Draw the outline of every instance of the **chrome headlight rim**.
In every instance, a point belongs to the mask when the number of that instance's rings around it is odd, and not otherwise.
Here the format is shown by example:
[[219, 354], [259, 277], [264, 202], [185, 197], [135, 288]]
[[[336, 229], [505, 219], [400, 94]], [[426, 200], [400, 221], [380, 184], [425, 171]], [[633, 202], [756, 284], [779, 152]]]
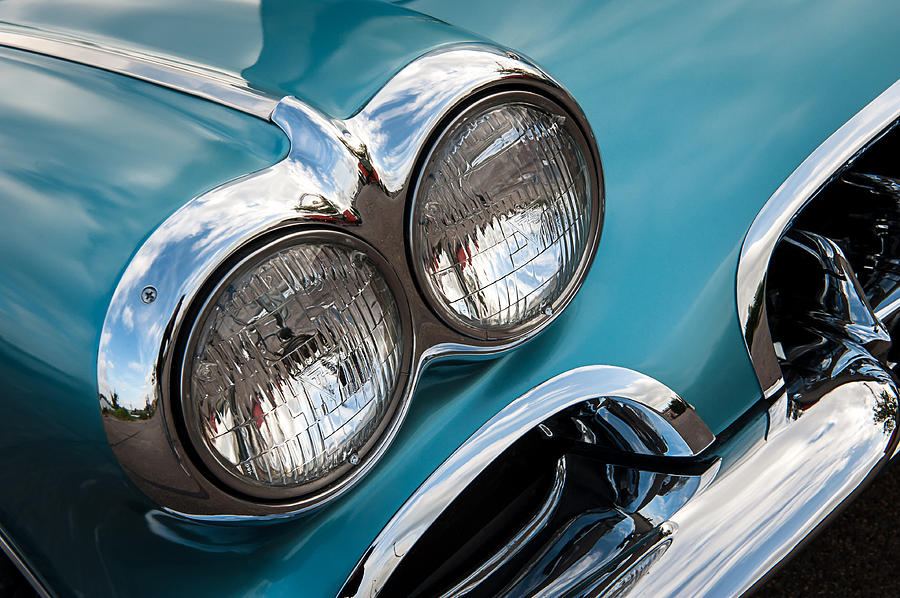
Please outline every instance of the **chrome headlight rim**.
[[[454, 107], [434, 128], [417, 161], [411, 177], [405, 217], [406, 254], [412, 279], [430, 311], [450, 330], [486, 345], [502, 347], [514, 346], [537, 335], [554, 321], [573, 300], [590, 270], [601, 236], [605, 214], [605, 185], [602, 165], [596, 141], [586, 117], [576, 102], [562, 88], [550, 85], [541, 80], [528, 80], [511, 84], [500, 82], [471, 95]], [[520, 104], [531, 105], [549, 113], [562, 114], [566, 119], [565, 126], [585, 160], [588, 178], [587, 190], [590, 195], [590, 209], [586, 242], [572, 277], [558, 297], [549, 304], [549, 309], [528, 322], [497, 329], [488, 329], [471, 325], [447, 307], [444, 301], [435, 292], [418, 263], [414, 250], [414, 229], [419, 206], [418, 195], [426, 169], [441, 142], [456, 126], [472, 115], [505, 104]]]
[[[596, 141], [574, 98], [536, 65], [507, 50], [483, 43], [468, 43], [435, 50], [407, 64], [355, 114], [340, 121], [290, 96], [282, 99], [268, 118], [290, 138], [290, 150], [281, 161], [197, 195], [169, 217], [139, 247], [115, 288], [103, 325], [97, 357], [98, 400], [108, 442], [120, 465], [139, 489], [164, 510], [192, 519], [210, 521], [274, 521], [324, 507], [352, 488], [387, 452], [410, 408], [418, 379], [432, 361], [439, 359], [477, 359], [511, 350], [538, 336], [563, 310], [559, 309], [539, 327], [513, 339], [492, 340], [464, 335], [439, 320], [418, 288], [406, 243], [412, 190], [422, 158], [450, 120], [474, 101], [504, 91], [524, 91], [544, 95], [575, 116], [590, 142], [599, 193], [592, 195], [599, 204], [599, 216], [593, 220], [585, 273], [594, 256], [603, 216], [603, 181]], [[401, 312], [411, 323], [407, 379], [400, 404], [382, 441], [347, 477], [308, 495], [262, 499], [236, 490], [211, 475], [194, 451], [180, 412], [180, 383], [171, 381], [180, 355], [180, 331], [193, 324], [187, 309], [209, 293], [202, 286], [252, 243], [264, 243], [295, 231], [316, 229], [346, 234], [375, 248], [402, 283], [399, 289], [394, 276], [387, 276]]]
[[[306, 510], [327, 502], [356, 484], [377, 462], [398, 431], [411, 397], [409, 390], [411, 363], [415, 341], [407, 296], [394, 269], [381, 253], [368, 243], [344, 230], [314, 227], [297, 227], [277, 230], [248, 242], [226, 258], [197, 291], [174, 336], [176, 341], [170, 366], [167, 396], [174, 430], [179, 437], [180, 444], [199, 473], [208, 481], [239, 500], [280, 505]], [[267, 256], [297, 245], [315, 243], [336, 245], [363, 253], [386, 283], [396, 305], [401, 335], [401, 349], [397, 380], [388, 400], [386, 412], [370, 437], [357, 452], [359, 460], [356, 464], [345, 462], [321, 478], [302, 485], [285, 487], [249, 483], [227, 468], [211, 451], [204, 440], [194, 411], [189, 408], [191, 367], [192, 356], [203, 324], [211, 310], [215, 308], [220, 291], [253, 267], [254, 263]]]

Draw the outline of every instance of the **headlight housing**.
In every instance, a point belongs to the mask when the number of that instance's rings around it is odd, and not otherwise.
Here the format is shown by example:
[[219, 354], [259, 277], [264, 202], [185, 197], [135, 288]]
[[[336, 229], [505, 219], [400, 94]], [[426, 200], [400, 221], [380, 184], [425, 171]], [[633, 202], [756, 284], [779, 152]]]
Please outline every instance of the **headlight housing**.
[[[584, 279], [598, 243], [603, 216], [603, 180], [600, 159], [588, 121], [573, 98], [539, 68], [514, 53], [488, 45], [466, 45], [435, 50], [404, 67], [353, 116], [338, 120], [292, 97], [282, 98], [270, 116], [291, 141], [283, 161], [223, 184], [190, 200], [157, 228], [138, 250], [115, 289], [104, 323], [98, 354], [98, 398], [111, 448], [134, 482], [163, 508], [189, 516], [214, 519], [275, 518], [308, 511], [344, 494], [375, 466], [399, 431], [426, 363], [443, 356], [498, 353], [533, 337], [562, 312]], [[528, 195], [514, 209], [502, 211], [485, 196], [487, 219], [470, 233], [477, 242], [449, 248], [479, 275], [468, 292], [475, 307], [465, 314], [446, 306], [425, 282], [422, 243], [416, 248], [413, 223], [423, 205], [423, 173], [448, 130], [478, 110], [509, 105], [516, 123], [525, 115], [536, 122], [521, 143], [491, 159], [489, 181], [509, 184], [510, 177], [552, 190]], [[324, 307], [318, 294], [347, 298], [351, 307], [354, 268], [323, 269], [322, 287], [295, 285], [289, 293], [248, 292], [241, 302], [229, 296], [255, 285], [253, 272], [279, 271], [279, 251], [310, 252], [313, 262], [326, 250], [341, 253], [335, 261], [362, 259], [385, 283], [367, 304], [399, 317], [399, 337], [394, 326], [370, 335], [355, 323], [339, 330], [325, 324], [328, 317], [287, 325], [272, 318], [288, 301], [293, 318], [306, 305]], [[528, 255], [529, 277], [503, 266], [500, 249], [477, 256], [494, 228], [522, 252], [506, 251], [506, 262]], [[295, 369], [285, 369], [282, 360], [325, 337], [336, 341], [325, 350], [305, 355]], [[501, 304], [496, 282], [503, 279], [509, 296], [519, 290], [528, 300]], [[231, 361], [205, 359], [231, 347]], [[319, 407], [297, 404], [311, 392]], [[523, 131], [514, 124], [506, 127], [507, 135]], [[574, 183], [550, 183], [565, 175]], [[319, 445], [311, 432], [322, 432]], [[228, 338], [244, 339], [233, 347]]]
[[424, 162], [415, 190], [410, 227], [411, 256], [418, 281], [436, 312], [447, 323], [466, 335], [490, 340], [512, 338], [539, 327], [572, 297], [591, 245], [593, 220], [597, 218], [591, 175], [591, 149], [576, 120], [564, 108], [541, 95], [529, 92], [504, 92], [487, 97], [464, 110], [440, 134]]
[[397, 300], [374, 253], [345, 235], [318, 232], [295, 235], [268, 245], [241, 259], [211, 292], [190, 333], [183, 364], [181, 404], [191, 442], [210, 471], [223, 482], [245, 494], [263, 497], [283, 497], [303, 494], [326, 485], [360, 463], [380, 435], [393, 410], [403, 367], [405, 343]]

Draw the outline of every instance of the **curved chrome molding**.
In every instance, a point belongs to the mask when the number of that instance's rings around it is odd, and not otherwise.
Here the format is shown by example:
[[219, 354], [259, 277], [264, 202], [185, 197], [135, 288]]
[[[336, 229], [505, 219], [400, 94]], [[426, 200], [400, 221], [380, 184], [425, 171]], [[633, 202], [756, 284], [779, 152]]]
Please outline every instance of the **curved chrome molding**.
[[745, 342], [761, 386], [768, 397], [775, 396], [782, 385], [781, 373], [771, 340], [765, 313], [765, 283], [768, 266], [773, 250], [795, 216], [835, 173], [900, 117], [900, 80], [876, 98], [827, 139], [787, 178], [766, 203], [753, 222], [742, 245], [736, 280], [736, 296], [738, 315]]
[[[343, 493], [373, 466], [396, 434], [407, 409], [409, 396], [425, 363], [438, 356], [452, 354], [484, 355], [503, 351], [529, 340], [563, 312], [564, 304], [529, 334], [505, 342], [474, 339], [449, 329], [434, 314], [417, 291], [406, 256], [405, 211], [417, 161], [437, 127], [472, 97], [512, 88], [549, 97], [560, 104], [578, 122], [591, 146], [593, 164], [594, 230], [585, 260], [584, 275], [594, 254], [602, 225], [603, 185], [599, 154], [587, 121], [570, 95], [533, 64], [501, 49], [481, 44], [449, 48], [421, 57], [399, 72], [354, 116], [343, 122], [328, 117], [291, 97], [281, 100], [271, 117], [291, 139], [291, 150], [283, 162], [233, 181], [191, 200], [161, 225], [141, 247], [125, 271], [115, 291], [103, 326], [98, 359], [98, 386], [107, 435], [120, 462], [138, 486], [162, 506], [179, 514], [215, 519], [274, 518], [302, 512]], [[177, 341], [188, 310], [211, 275], [242, 247], [299, 228], [338, 229], [371, 245], [392, 268], [406, 294], [413, 337], [406, 394], [380, 444], [367, 455], [343, 482], [292, 501], [261, 503], [226, 492], [195, 464], [168, 399]], [[143, 289], [156, 289], [152, 302], [143, 301]]]
[[249, 86], [239, 75], [169, 57], [115, 47], [88, 40], [30, 27], [0, 22], [0, 46], [22, 50], [89, 66], [148, 82], [212, 101], [263, 119], [268, 120], [280, 98]]
[[652, 378], [631, 370], [610, 366], [585, 366], [567, 372], [549, 380], [513, 401], [479, 429], [442, 464], [417, 490], [398, 511], [377, 537], [356, 567], [340, 596], [367, 597], [376, 596], [402, 559], [446, 507], [489, 465], [505, 450], [526, 433], [551, 416], [568, 407], [593, 398], [605, 398], [639, 410], [669, 447], [659, 456], [687, 457], [696, 455], [712, 443], [714, 436], [692, 409], [674, 391]]

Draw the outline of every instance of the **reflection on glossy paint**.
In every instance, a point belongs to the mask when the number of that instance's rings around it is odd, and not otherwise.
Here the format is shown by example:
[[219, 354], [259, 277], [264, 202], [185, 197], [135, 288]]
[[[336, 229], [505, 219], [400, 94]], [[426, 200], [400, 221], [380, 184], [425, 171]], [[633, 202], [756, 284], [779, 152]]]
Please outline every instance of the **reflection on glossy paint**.
[[[735, 272], [742, 240], [761, 207], [789, 175], [824, 140], [897, 79], [896, 66], [883, 57], [898, 54], [891, 24], [900, 18], [900, 5], [870, 0], [853, 7], [805, 0], [774, 5], [744, 0], [689, 3], [667, 0], [641, 10], [624, 2], [562, 1], [523, 0], [512, 11], [507, 4], [475, 1], [412, 0], [401, 4], [479, 33], [523, 53], [550, 71], [582, 103], [597, 135], [608, 177], [609, 215], [617, 224], [605, 231], [594, 269], [582, 293], [583, 317], [600, 321], [611, 338], [652, 338], [648, 346], [592, 344], [592, 357], [599, 363], [627, 364], [668, 383], [689, 399], [717, 432], [743, 414], [758, 397], [757, 383], [735, 314]], [[592, 330], [573, 327], [567, 341], [590, 344]]]
[[35, 3], [24, 0], [9, 0], [0, 4], [0, 20], [101, 41], [113, 46], [150, 54], [161, 54], [213, 68], [245, 80], [251, 87], [262, 89], [277, 97], [295, 95], [339, 118], [349, 116], [384, 83], [387, 76], [436, 46], [476, 39], [432, 17], [376, 0], [320, 0], [314, 3], [279, 0], [214, 2], [200, 1], [185, 3], [172, 0], [156, 3], [89, 0], [73, 5], [64, 1]]
[[[0, 98], [0, 214], [5, 229], [0, 238], [3, 269], [0, 281], [0, 373], [4, 384], [0, 412], [3, 421], [1, 475], [11, 483], [0, 484], [0, 520], [30, 563], [37, 567], [53, 589], [107, 596], [133, 579], [121, 562], [139, 554], [167, 553], [172, 543], [153, 540], [142, 517], [153, 505], [130, 484], [109, 450], [98, 416], [96, 377], [96, 347], [109, 298], [124, 265], [148, 231], [191, 197], [224, 180], [277, 161], [288, 149], [283, 134], [275, 127], [215, 105], [115, 75], [35, 55], [1, 49], [0, 74], [4, 90]], [[123, 314], [123, 320], [134, 326], [136, 314]], [[134, 551], [134, 539], [142, 537], [140, 550]], [[126, 362], [120, 367], [131, 372], [133, 364]]]

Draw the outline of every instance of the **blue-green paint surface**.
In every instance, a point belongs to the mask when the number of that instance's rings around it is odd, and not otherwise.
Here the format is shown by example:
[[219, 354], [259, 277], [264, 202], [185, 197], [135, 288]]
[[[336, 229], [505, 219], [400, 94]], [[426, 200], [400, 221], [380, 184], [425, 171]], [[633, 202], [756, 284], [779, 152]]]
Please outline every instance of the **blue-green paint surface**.
[[197, 64], [206, 65], [244, 79], [256, 87], [281, 95], [294, 95], [338, 118], [350, 115], [383, 84], [388, 76], [429, 49], [474, 38], [444, 23], [414, 11], [377, 0], [262, 1], [164, 0], [142, 3], [132, 1], [82, 0], [74, 3], [67, 0], [0, 0], [0, 20], [98, 41], [108, 45], [170, 56]]
[[[900, 38], [895, 34], [900, 8], [892, 3], [753, 2], [619, 3], [581, 1], [500, 3], [423, 1], [394, 6], [377, 2], [253, 3], [84, 4], [77, 6], [0, 0], [0, 19], [44, 27], [201, 62], [238, 74], [256, 86], [301, 97], [338, 117], [352, 113], [401, 65], [432, 47], [480, 37], [525, 52], [569, 88], [585, 109], [602, 149], [608, 194], [606, 226], [593, 269], [578, 297], [556, 323], [534, 342], [491, 362], [431, 369], [424, 375], [398, 439], [372, 473], [347, 496], [304, 518], [270, 525], [228, 526], [188, 523], [160, 512], [130, 483], [107, 447], [96, 404], [96, 354], [103, 317], [118, 276], [144, 238], [181, 203], [214, 185], [279, 160], [286, 142], [275, 127], [202, 101], [88, 68], [12, 51], [0, 51], [0, 213], [5, 231], [0, 237], [0, 422], [0, 523], [56, 592], [79, 595], [332, 595], [378, 531], [422, 480], [484, 421], [525, 390], [565, 370], [591, 363], [619, 364], [654, 376], [681, 393], [718, 432], [756, 401], [759, 391], [740, 338], [734, 305], [734, 276], [742, 237], [767, 197], [818, 144], [900, 75]], [[428, 13], [460, 27], [455, 28], [415, 12]]]

